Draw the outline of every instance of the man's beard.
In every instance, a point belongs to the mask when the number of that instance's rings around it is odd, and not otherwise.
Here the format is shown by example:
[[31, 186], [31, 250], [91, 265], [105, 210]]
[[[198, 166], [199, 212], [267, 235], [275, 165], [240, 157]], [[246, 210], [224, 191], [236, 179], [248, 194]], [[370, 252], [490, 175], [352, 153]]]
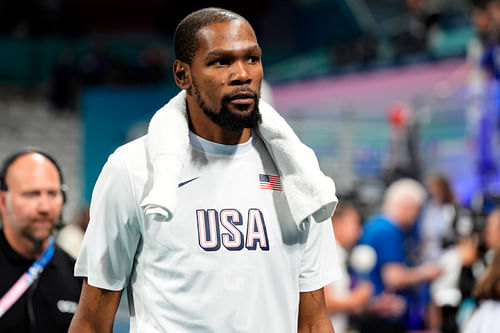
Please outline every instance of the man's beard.
[[[224, 95], [221, 100], [221, 107], [218, 113], [214, 112], [214, 110], [210, 109], [202, 98], [196, 85], [194, 85], [194, 91], [199, 105], [203, 112], [215, 123], [226, 130], [233, 131], [240, 131], [246, 128], [256, 128], [261, 122], [261, 115], [258, 106], [259, 94], [249, 88], [238, 88], [230, 94]], [[242, 93], [246, 94], [251, 93], [254, 100], [254, 107], [248, 115], [244, 116], [229, 110], [229, 104], [232, 98]]]

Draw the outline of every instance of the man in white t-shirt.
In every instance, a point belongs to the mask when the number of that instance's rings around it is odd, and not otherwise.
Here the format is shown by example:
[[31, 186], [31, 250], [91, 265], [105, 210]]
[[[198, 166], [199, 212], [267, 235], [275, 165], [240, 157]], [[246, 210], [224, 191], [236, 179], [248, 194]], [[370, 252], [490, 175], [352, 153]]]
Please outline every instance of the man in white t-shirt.
[[290, 209], [282, 189], [279, 172], [264, 143], [253, 131], [260, 123], [258, 104], [262, 76], [261, 51], [252, 28], [244, 18], [232, 12], [216, 8], [206, 8], [188, 15], [178, 26], [175, 35], [175, 50], [174, 75], [177, 85], [186, 92], [186, 103], [189, 116], [189, 145], [177, 192], [179, 205], [171, 221], [159, 221], [141, 211], [140, 203], [152, 186], [152, 169], [148, 149], [149, 134], [117, 149], [108, 159], [95, 186], [90, 211], [90, 221], [75, 268], [75, 275], [85, 277], [80, 303], [69, 332], [111, 332], [115, 313], [123, 290], [128, 290], [131, 332], [334, 332], [324, 303], [323, 287], [338, 277], [339, 272], [331, 223], [306, 223], [303, 231], [292, 221]]

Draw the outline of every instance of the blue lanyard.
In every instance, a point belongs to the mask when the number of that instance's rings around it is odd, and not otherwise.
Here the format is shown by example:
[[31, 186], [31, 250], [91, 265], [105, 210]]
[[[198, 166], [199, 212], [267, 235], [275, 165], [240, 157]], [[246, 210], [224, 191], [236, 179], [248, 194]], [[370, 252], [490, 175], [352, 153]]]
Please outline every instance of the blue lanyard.
[[51, 260], [55, 250], [54, 240], [52, 236], [50, 236], [49, 239], [49, 245], [48, 247], [30, 267], [27, 272], [29, 276], [33, 279], [33, 281], [37, 279], [39, 275], [44, 269], [50, 260]]
[[55, 246], [53, 236], [49, 236], [49, 245], [39, 257], [29, 268], [13, 285], [0, 299], [0, 317], [2, 317], [5, 312], [16, 302], [37, 279], [48, 263], [52, 258], [55, 251]]

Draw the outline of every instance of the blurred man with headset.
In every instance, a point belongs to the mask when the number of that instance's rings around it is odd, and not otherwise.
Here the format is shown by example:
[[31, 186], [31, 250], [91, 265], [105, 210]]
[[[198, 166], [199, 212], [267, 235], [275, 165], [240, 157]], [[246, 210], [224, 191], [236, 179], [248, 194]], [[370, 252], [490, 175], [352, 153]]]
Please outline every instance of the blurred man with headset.
[[1, 269], [0, 280], [0, 332], [66, 332], [78, 303], [81, 286], [81, 280], [73, 277], [74, 260], [65, 252], [54, 244], [52, 234], [55, 226], [60, 219], [61, 211], [65, 200], [63, 177], [59, 166], [51, 156], [39, 150], [26, 149], [10, 156], [4, 161], [0, 170], [0, 209], [2, 224], [0, 231], [0, 265]]

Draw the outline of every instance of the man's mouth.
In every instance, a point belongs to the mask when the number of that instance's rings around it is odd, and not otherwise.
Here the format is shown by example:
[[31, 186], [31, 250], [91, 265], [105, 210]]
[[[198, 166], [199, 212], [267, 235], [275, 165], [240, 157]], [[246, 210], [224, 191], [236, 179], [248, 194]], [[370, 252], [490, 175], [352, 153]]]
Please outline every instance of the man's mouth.
[[51, 225], [53, 224], [53, 220], [48, 218], [44, 219], [45, 218], [39, 218], [41, 219], [37, 219], [33, 220], [33, 223], [39, 225]]
[[238, 94], [231, 97], [231, 101], [232, 103], [241, 104], [252, 104], [254, 101], [255, 103], [255, 96], [251, 94]]
[[243, 105], [247, 104], [251, 104], [255, 102], [255, 96], [252, 94], [238, 94], [236, 95], [231, 97], [230, 100], [232, 103], [239, 104], [243, 104]]

